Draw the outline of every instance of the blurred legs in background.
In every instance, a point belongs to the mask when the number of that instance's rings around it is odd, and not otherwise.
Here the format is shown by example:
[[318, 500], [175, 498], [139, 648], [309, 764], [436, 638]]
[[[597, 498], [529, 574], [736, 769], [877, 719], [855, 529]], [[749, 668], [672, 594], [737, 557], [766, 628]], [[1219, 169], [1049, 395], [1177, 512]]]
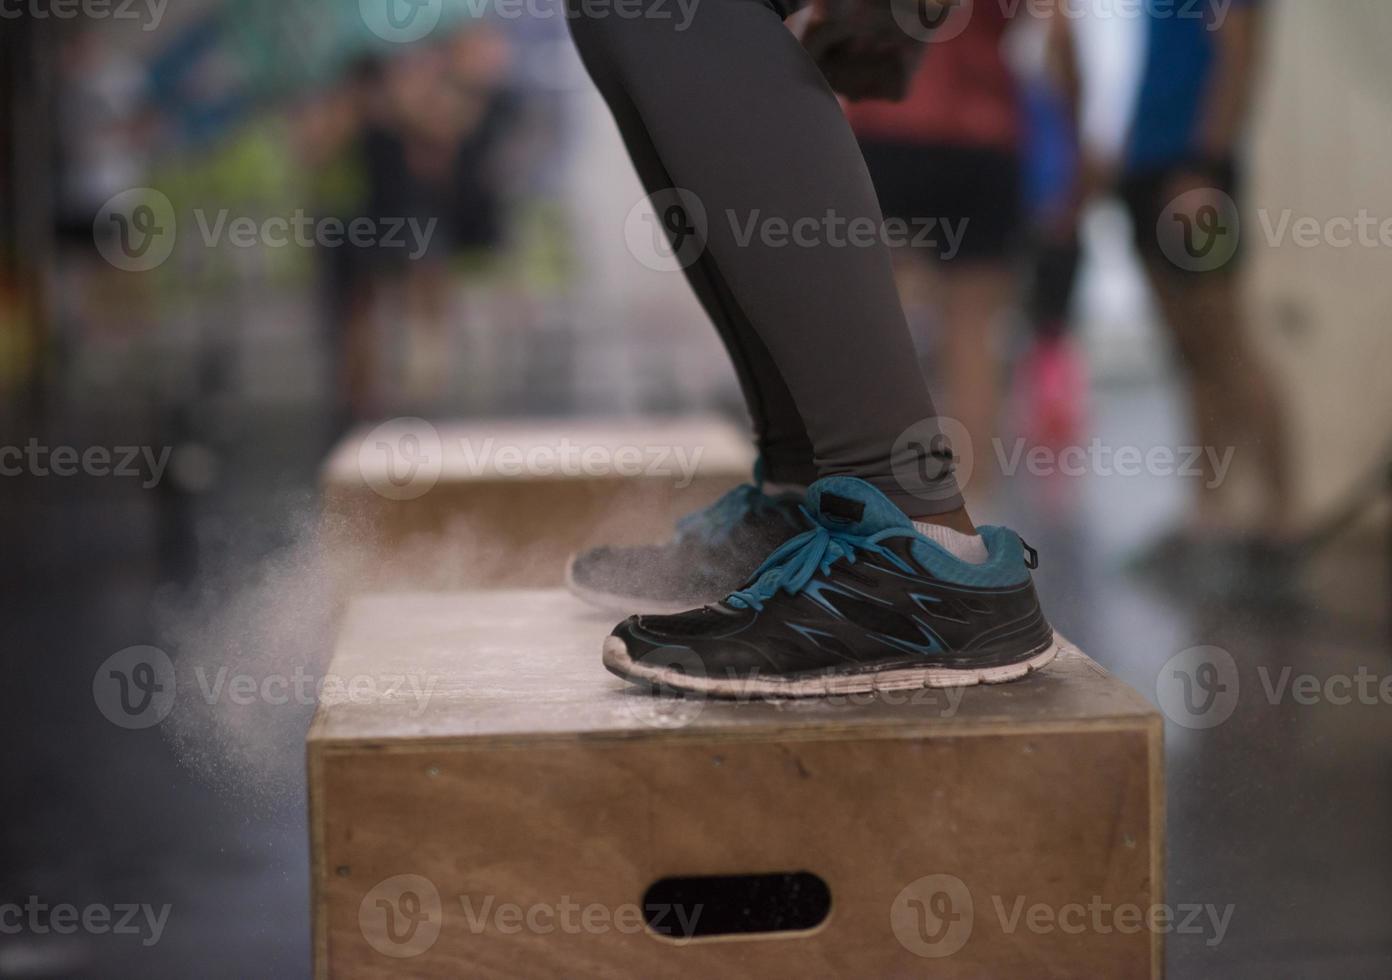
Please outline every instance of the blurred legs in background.
[[[995, 475], [993, 443], [1001, 413], [1003, 395], [1002, 344], [1003, 324], [1017, 296], [1017, 272], [1005, 258], [945, 262], [907, 246], [896, 257], [896, 278], [916, 336], [925, 373], [944, 391], [943, 404], [950, 407], [950, 416], [962, 425], [975, 458], [972, 487], [975, 494], [989, 494]], [[969, 226], [970, 216], [960, 219]]]
[[1020, 100], [1024, 114], [1023, 191], [1030, 228], [1029, 276], [1023, 306], [1030, 337], [1013, 386], [1019, 397], [1020, 428], [1031, 444], [1063, 449], [1083, 438], [1087, 417], [1088, 373], [1082, 353], [1072, 339], [1072, 309], [1082, 258], [1079, 215], [1095, 191], [1101, 168], [1082, 144], [1079, 117], [1079, 66], [1072, 23], [1063, 17], [1034, 26], [1035, 62], [1024, 74]]
[[[1168, 252], [1156, 234], [1172, 223], [1182, 228], [1184, 217], [1198, 223], [1200, 208], [1225, 206], [1220, 195], [1236, 196], [1237, 181], [1231, 165], [1202, 182], [1195, 176], [1169, 171], [1131, 173], [1122, 180], [1121, 195], [1131, 212], [1137, 246], [1162, 318], [1172, 338], [1188, 384], [1188, 407], [1198, 444], [1215, 450], [1203, 456], [1204, 471], [1188, 530], [1201, 535], [1230, 528], [1232, 508], [1225, 504], [1226, 483], [1215, 470], [1212, 455], [1220, 457], [1229, 449], [1249, 457], [1259, 480], [1258, 517], [1248, 531], [1274, 544], [1291, 537], [1291, 492], [1286, 415], [1266, 364], [1252, 342], [1241, 289], [1239, 255], [1215, 253], [1215, 267], [1201, 271], [1184, 270], [1173, 262], [1177, 245], [1170, 241]], [[1178, 213], [1191, 204], [1194, 214]]]
[[[1262, 47], [1263, 4], [1238, 3], [1222, 18], [1175, 18], [1155, 9], [1147, 11], [1147, 55], [1130, 133], [1123, 155], [1120, 195], [1131, 213], [1136, 245], [1190, 386], [1189, 406], [1199, 443], [1214, 454], [1241, 453], [1261, 479], [1255, 527], [1239, 529], [1262, 545], [1287, 543], [1291, 536], [1291, 488], [1285, 415], [1268, 368], [1251, 339], [1240, 288], [1236, 199], [1241, 197], [1246, 125]], [[1232, 525], [1232, 508], [1223, 506], [1221, 481], [1210, 466], [1192, 512], [1190, 536], [1205, 542]]]
[[[1285, 415], [1268, 370], [1252, 343], [1238, 278], [1225, 273], [1187, 275], [1153, 260], [1146, 262], [1147, 273], [1166, 324], [1174, 341], [1189, 383], [1189, 408], [1199, 445], [1223, 449], [1235, 446], [1252, 455], [1262, 492], [1255, 532], [1279, 543], [1290, 535], [1291, 493]], [[1214, 471], [1211, 454], [1204, 453], [1202, 488], [1195, 505], [1194, 520], [1199, 530], [1226, 527], [1230, 522], [1221, 500], [1226, 486]]]
[[1053, 235], [1045, 228], [1033, 244], [1033, 274], [1026, 304], [1026, 316], [1032, 331], [1031, 344], [1021, 363], [1017, 385], [1021, 393], [1025, 434], [1032, 444], [1061, 448], [1075, 443], [1082, 435], [1085, 424], [1088, 382], [1085, 364], [1071, 337], [1070, 309], [1081, 260], [1081, 245], [1071, 230]]
[[980, 479], [974, 486], [982, 493], [990, 492], [996, 473], [993, 443], [1001, 413], [1004, 380], [1000, 342], [1002, 322], [1016, 299], [1017, 279], [1014, 269], [1004, 261], [982, 262], [949, 268], [943, 278], [941, 367], [947, 386], [949, 402], [970, 438], [980, 467], [974, 471]]
[[903, 100], [856, 102], [846, 111], [860, 142], [889, 227], [895, 226], [898, 282], [928, 377], [940, 392], [942, 413], [960, 423], [969, 444], [956, 449], [973, 454], [972, 491], [989, 494], [995, 473], [993, 448], [1003, 396], [1002, 324], [1017, 298], [1015, 259], [1023, 220], [1022, 125], [1017, 77], [1003, 54], [1015, 22], [1006, 4], [974, 7], [960, 31], [933, 44], [910, 81]]

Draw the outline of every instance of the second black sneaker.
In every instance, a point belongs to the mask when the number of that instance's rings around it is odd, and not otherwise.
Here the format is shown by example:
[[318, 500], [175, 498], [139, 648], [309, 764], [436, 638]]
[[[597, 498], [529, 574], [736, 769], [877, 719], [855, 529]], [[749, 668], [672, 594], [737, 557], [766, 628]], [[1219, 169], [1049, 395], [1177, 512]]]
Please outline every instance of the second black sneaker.
[[633, 616], [618, 625], [603, 646], [603, 660], [609, 671], [641, 685], [722, 697], [792, 697], [1013, 681], [1051, 662], [1060, 644], [1040, 608], [1030, 576], [1035, 554], [1013, 532], [1001, 527], [980, 527], [990, 557], [981, 564], [966, 563], [916, 531], [908, 517], [869, 483], [851, 477], [830, 477], [813, 484], [806, 496], [812, 527], [773, 550], [746, 586], [714, 604], [675, 615]]
[[808, 527], [800, 494], [770, 495], [764, 492], [760, 471], [756, 467], [754, 483], [736, 487], [707, 508], [682, 518], [671, 541], [658, 545], [631, 547], [599, 547], [574, 555], [566, 568], [566, 584], [572, 593], [596, 606], [620, 613], [671, 613], [716, 600], [743, 584], [771, 550]]

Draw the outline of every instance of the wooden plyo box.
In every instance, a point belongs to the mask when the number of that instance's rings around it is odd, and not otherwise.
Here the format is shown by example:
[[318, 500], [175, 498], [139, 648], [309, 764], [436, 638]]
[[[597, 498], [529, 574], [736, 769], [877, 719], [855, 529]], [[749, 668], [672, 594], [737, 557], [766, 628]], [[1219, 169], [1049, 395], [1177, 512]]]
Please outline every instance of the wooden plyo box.
[[526, 419], [437, 422], [405, 417], [350, 433], [330, 455], [321, 471], [325, 540], [331, 558], [325, 563], [349, 594], [407, 588], [441, 590], [561, 585], [567, 558], [578, 549], [598, 544], [634, 545], [666, 538], [678, 517], [703, 507], [751, 475], [754, 456], [748, 435], [727, 420], [712, 415], [664, 419]]
[[[1144, 925], [1162, 890], [1162, 722], [1145, 700], [1071, 647], [1037, 676], [996, 687], [802, 701], [738, 703], [665, 699], [639, 692], [601, 669], [600, 644], [613, 622], [557, 590], [360, 597], [349, 607], [330, 672], [337, 694], [325, 694], [308, 739], [316, 975], [320, 977], [757, 977], [1148, 978], [1160, 976], [1162, 931]], [[829, 912], [795, 930], [685, 939], [655, 934], [672, 924], [740, 919], [716, 899], [657, 904], [645, 896], [660, 879], [813, 874], [829, 893]]]

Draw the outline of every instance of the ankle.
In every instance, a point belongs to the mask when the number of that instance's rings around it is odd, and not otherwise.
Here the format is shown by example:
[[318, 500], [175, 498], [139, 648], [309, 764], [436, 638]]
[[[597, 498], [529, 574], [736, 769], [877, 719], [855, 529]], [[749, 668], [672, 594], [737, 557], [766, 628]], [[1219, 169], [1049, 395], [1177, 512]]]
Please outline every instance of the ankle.
[[977, 535], [976, 527], [965, 506], [952, 511], [943, 513], [918, 516], [911, 515], [911, 520], [917, 524], [927, 524], [947, 528], [962, 534], [973, 536]]
[[985, 540], [974, 531], [969, 534], [941, 524], [914, 520], [914, 529], [924, 538], [933, 542], [960, 560], [972, 564], [981, 564], [989, 560], [990, 556]]

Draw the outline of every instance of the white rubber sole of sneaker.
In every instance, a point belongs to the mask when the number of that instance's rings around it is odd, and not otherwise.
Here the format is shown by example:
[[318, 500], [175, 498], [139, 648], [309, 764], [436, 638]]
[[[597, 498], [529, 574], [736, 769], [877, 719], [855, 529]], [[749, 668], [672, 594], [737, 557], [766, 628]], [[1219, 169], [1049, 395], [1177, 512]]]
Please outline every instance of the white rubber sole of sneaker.
[[1006, 683], [1020, 679], [1048, 665], [1069, 644], [1055, 632], [1049, 645], [1021, 661], [1003, 666], [972, 668], [912, 667], [851, 674], [829, 674], [795, 679], [756, 674], [744, 678], [706, 676], [633, 660], [621, 638], [611, 635], [604, 640], [603, 663], [610, 671], [632, 682], [714, 697], [740, 699], [775, 698], [799, 698], [931, 688], [944, 688]]
[[624, 616], [633, 615], [670, 615], [688, 611], [702, 605], [698, 602], [672, 602], [664, 603], [658, 600], [609, 593], [589, 588], [578, 583], [574, 578], [573, 569], [576, 556], [572, 556], [567, 562], [565, 573], [565, 586], [574, 595], [586, 603], [609, 612]]

